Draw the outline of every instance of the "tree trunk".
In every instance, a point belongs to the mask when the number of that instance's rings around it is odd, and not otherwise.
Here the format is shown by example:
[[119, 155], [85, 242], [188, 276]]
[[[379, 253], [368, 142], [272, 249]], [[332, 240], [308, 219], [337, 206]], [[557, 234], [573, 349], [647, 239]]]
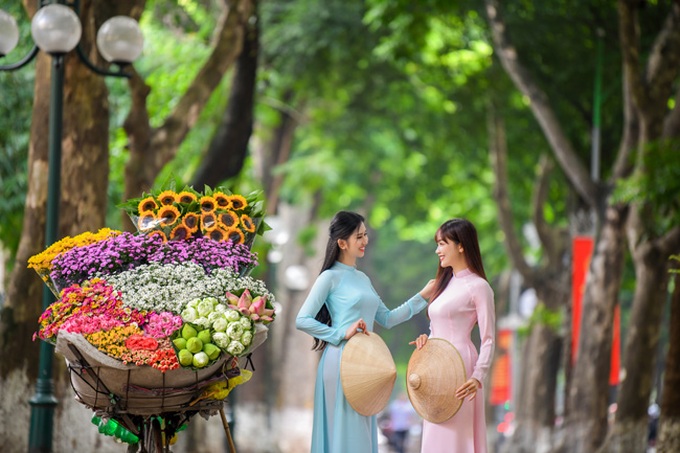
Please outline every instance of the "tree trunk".
[[[570, 294], [570, 285], [568, 264], [564, 258], [567, 248], [565, 232], [546, 223], [543, 208], [546, 204], [552, 165], [545, 157], [541, 160], [532, 202], [533, 218], [541, 242], [543, 253], [540, 267], [530, 267], [523, 255], [521, 243], [514, 230], [508, 190], [507, 163], [507, 143], [503, 119], [492, 104], [489, 110], [489, 129], [491, 158], [496, 178], [494, 197], [498, 206], [500, 223], [506, 237], [505, 244], [514, 267], [520, 272], [526, 284], [536, 290], [538, 301], [545, 309], [555, 312], [567, 306]], [[555, 403], [558, 373], [561, 361], [562, 340], [556, 328], [544, 324], [539, 320], [531, 329], [530, 335], [524, 349], [521, 383], [521, 397], [517, 404], [515, 416], [515, 428], [513, 434], [503, 445], [501, 452], [531, 452], [548, 451], [553, 444], [552, 435], [555, 422]]]
[[[29, 148], [29, 183], [21, 238], [0, 321], [0, 348], [3, 358], [0, 362], [0, 388], [11, 390], [12, 397], [0, 397], [0, 431], [0, 437], [9, 451], [26, 451], [29, 414], [28, 400], [35, 392], [34, 386], [38, 370], [38, 343], [29, 340], [38, 327], [37, 320], [42, 311], [41, 294], [46, 289], [35, 272], [25, 267], [28, 258], [44, 249], [45, 233], [48, 168], [48, 130], [52, 58], [41, 52], [37, 58], [33, 115]], [[58, 237], [78, 234], [86, 230], [96, 230], [104, 225], [108, 183], [108, 92], [103, 78], [89, 71], [79, 60], [74, 52], [65, 57], [65, 73], [61, 154], [61, 180]], [[54, 392], [57, 397], [69, 399], [58, 404], [55, 412], [54, 433], [56, 451], [89, 448], [77, 440], [79, 434], [70, 429], [69, 411], [72, 401], [72, 393], [65, 379], [63, 358], [55, 356]], [[84, 51], [90, 55], [94, 34], [95, 15], [93, 2], [83, 1], [81, 5]], [[25, 0], [24, 4], [31, 17], [35, 11], [35, 2]]]
[[[248, 151], [248, 147], [253, 127], [254, 98], [258, 60], [259, 36], [259, 22], [256, 11], [252, 11], [255, 19], [245, 24], [243, 48], [237, 60], [230, 90], [230, 97], [221, 122], [209, 147], [206, 155], [193, 179], [192, 185], [197, 188], [206, 185], [214, 187], [223, 181], [239, 174], [241, 170]], [[257, 1], [253, 0], [255, 10]]]
[[178, 148], [188, 133], [198, 120], [201, 112], [215, 89], [219, 84], [227, 70], [233, 65], [240, 53], [243, 45], [245, 25], [251, 17], [253, 4], [251, 0], [223, 0], [224, 12], [218, 23], [213, 51], [187, 90], [181, 97], [176, 106], [160, 127], [153, 129], [150, 123], [146, 104], [149, 88], [137, 74], [129, 80], [132, 94], [132, 106], [124, 125], [129, 141], [130, 158], [125, 169], [126, 178], [125, 199], [133, 198], [152, 189], [156, 177], [165, 164], [175, 156]]
[[600, 452], [627, 452], [632, 447], [636, 451], [643, 451], [646, 447], [648, 424], [647, 409], [653, 382], [653, 364], [655, 360], [660, 331], [660, 325], [667, 285], [662, 280], [666, 280], [666, 260], [655, 250], [646, 253], [645, 265], [636, 267], [636, 284], [634, 301], [625, 343], [622, 374], [623, 378], [618, 392], [616, 422], [610, 432], [606, 443]]
[[609, 206], [600, 236], [597, 240], [591, 261], [582, 302], [581, 333], [573, 373], [569, 399], [570, 412], [567, 419], [567, 451], [577, 453], [590, 453], [597, 450], [604, 440], [607, 432], [607, 412], [609, 401], [609, 382], [612, 330], [614, 309], [618, 301], [618, 294], [621, 282], [625, 251], [623, 228], [627, 215], [627, 210]]
[[[670, 390], [680, 388], [680, 273], [675, 273], [673, 277], [674, 283], [674, 289], [671, 301], [671, 310], [669, 328], [669, 346], [667, 354], [665, 374], [663, 384], [664, 391], [661, 396], [661, 417], [659, 421], [658, 432], [657, 453], [674, 453], [680, 451], [680, 392]], [[680, 272], [677, 262], [674, 271]]]

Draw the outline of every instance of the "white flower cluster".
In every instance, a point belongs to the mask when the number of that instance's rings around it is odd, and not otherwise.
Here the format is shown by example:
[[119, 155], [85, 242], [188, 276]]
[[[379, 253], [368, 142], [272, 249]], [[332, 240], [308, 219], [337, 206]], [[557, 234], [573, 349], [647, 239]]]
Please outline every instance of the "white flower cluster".
[[247, 287], [253, 294], [266, 295], [268, 300], [273, 303], [274, 298], [273, 294], [269, 293], [263, 281], [247, 277], [240, 277], [231, 269], [217, 269], [207, 275], [201, 266], [192, 262], [182, 262], [184, 263], [168, 264], [152, 263], [113, 275], [102, 276], [116, 291], [120, 292], [124, 303], [128, 306], [139, 310], [154, 311], [158, 312], [167, 311], [180, 314], [187, 301], [199, 298], [214, 297], [220, 302], [226, 303], [225, 295], [227, 291], [233, 292]]
[[246, 352], [253, 339], [253, 324], [248, 317], [235, 310], [228, 308], [226, 304], [220, 303], [216, 297], [194, 298], [186, 304], [181, 313], [182, 320], [212, 331], [211, 337], [214, 344], [231, 355], [237, 357]]

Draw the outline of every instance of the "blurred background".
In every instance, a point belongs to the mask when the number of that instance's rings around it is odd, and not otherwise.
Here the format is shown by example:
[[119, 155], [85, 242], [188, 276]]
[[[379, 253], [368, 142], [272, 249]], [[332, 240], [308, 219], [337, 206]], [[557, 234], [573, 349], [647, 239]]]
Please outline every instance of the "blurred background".
[[[223, 185], [238, 193], [263, 190], [271, 230], [254, 244], [260, 263], [254, 272], [276, 294], [281, 310], [267, 341], [254, 355], [254, 379], [231, 393], [227, 409], [239, 453], [297, 453], [309, 450], [317, 353], [311, 351], [312, 339], [294, 329], [294, 318], [320, 268], [329, 220], [340, 209], [356, 210], [366, 216], [371, 241], [360, 264], [389, 308], [394, 308], [418, 291], [437, 270], [433, 234], [450, 217], [466, 217], [477, 226], [486, 271], [495, 292], [497, 317], [496, 360], [485, 387], [489, 446], [495, 452], [611, 452], [680, 451], [680, 290], [676, 274], [680, 264], [680, 32], [680, 4], [675, 1], [610, 1], [304, 0], [82, 0], [77, 3], [84, 32], [79, 46], [94, 64], [108, 66], [94, 45], [97, 28], [112, 15], [127, 15], [139, 21], [144, 38], [143, 55], [126, 70], [132, 78], [99, 77], [71, 53], [64, 58], [62, 149], [58, 238], [100, 228], [132, 229], [118, 204], [164, 184]], [[31, 340], [41, 309], [42, 282], [25, 262], [45, 245], [51, 57], [40, 51], [33, 63], [0, 74], [0, 439], [5, 452], [27, 451], [30, 405], [38, 374], [39, 344]], [[56, 356], [53, 451], [123, 452], [126, 447], [98, 434], [87, 409], [74, 400], [63, 361]], [[391, 330], [377, 329], [392, 350], [399, 372], [393, 400], [403, 393], [411, 339], [429, 330], [425, 313]], [[172, 451], [205, 452], [228, 451], [220, 417], [193, 420]], [[8, 69], [32, 50], [31, 20], [42, 1], [0, 0], [0, 8], [17, 20], [19, 46], [0, 59], [0, 67]], [[395, 452], [392, 420], [388, 409], [380, 416], [382, 452]], [[412, 417], [406, 452], [419, 452], [420, 418]]]

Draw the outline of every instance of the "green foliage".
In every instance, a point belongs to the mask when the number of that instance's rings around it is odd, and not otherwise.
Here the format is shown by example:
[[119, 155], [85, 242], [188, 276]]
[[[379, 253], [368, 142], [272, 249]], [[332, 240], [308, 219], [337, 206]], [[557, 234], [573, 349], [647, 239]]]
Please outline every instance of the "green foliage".
[[540, 302], [536, 306], [530, 318], [528, 324], [518, 329], [518, 334], [524, 337], [528, 336], [533, 328], [538, 325], [542, 325], [548, 327], [556, 333], [558, 333], [562, 325], [562, 313], [557, 310], [551, 310], [546, 307], [544, 303]]
[[680, 165], [678, 165], [678, 157], [680, 153], [680, 140], [674, 139], [655, 142], [647, 145], [633, 174], [625, 180], [619, 180], [613, 196], [614, 202], [633, 203], [643, 210], [647, 222], [654, 225], [654, 234], [661, 235], [680, 222]]

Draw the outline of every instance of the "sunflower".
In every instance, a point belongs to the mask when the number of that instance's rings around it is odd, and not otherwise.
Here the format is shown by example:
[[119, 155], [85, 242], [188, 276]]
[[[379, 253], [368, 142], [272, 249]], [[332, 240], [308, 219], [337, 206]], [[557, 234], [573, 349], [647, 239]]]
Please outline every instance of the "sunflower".
[[169, 237], [170, 240], [184, 240], [188, 239], [192, 236], [190, 231], [184, 224], [180, 224], [175, 227], [171, 230]]
[[247, 214], [243, 214], [242, 216], [241, 214], [240, 221], [242, 226], [244, 230], [250, 233], [254, 233], [256, 229], [256, 227], [253, 221]]
[[151, 237], [156, 236], [157, 236], [161, 238], [163, 243], [167, 242], [167, 238], [163, 231], [159, 230], [154, 230], [147, 234]]
[[201, 211], [204, 212], [211, 212], [215, 210], [217, 205], [216, 201], [213, 197], [209, 196], [202, 196], [200, 199], [200, 203]]
[[179, 203], [188, 204], [197, 201], [197, 197], [194, 193], [187, 191], [181, 191], [177, 196], [177, 200]]
[[248, 206], [248, 204], [244, 196], [238, 195], [232, 195], [228, 197], [234, 210], [239, 210], [243, 209]]
[[166, 206], [171, 205], [176, 202], [178, 201], [178, 197], [176, 193], [173, 191], [169, 190], [165, 190], [158, 195], [158, 199], [162, 205]]
[[180, 214], [179, 210], [175, 207], [171, 205], [165, 205], [167, 206], [162, 206], [157, 215], [161, 225], [164, 226], [168, 226], [174, 224], [177, 220], [179, 218]]
[[148, 196], [140, 201], [138, 205], [138, 212], [141, 214], [148, 212], [152, 212], [158, 208], [158, 206], [153, 196]]
[[153, 229], [156, 225], [156, 221], [157, 221], [156, 217], [153, 212], [143, 212], [139, 217], [137, 221], [137, 226], [140, 231], [147, 231]]
[[239, 220], [238, 215], [231, 211], [224, 212], [218, 213], [218, 219], [222, 226], [226, 228], [237, 227]]
[[218, 227], [218, 224], [214, 213], [208, 212], [201, 214], [201, 226], [203, 231], [210, 231]]
[[225, 209], [223, 210], [229, 209], [232, 207], [230, 198], [228, 196], [221, 192], [214, 192], [212, 196], [215, 200], [219, 209]]
[[245, 242], [245, 237], [243, 233], [243, 232], [236, 228], [230, 228], [225, 231], [227, 239], [232, 241], [235, 243], [241, 244]]
[[226, 231], [220, 228], [214, 228], [208, 232], [208, 237], [213, 240], [218, 241], [224, 241], [226, 238]]
[[197, 231], [198, 229], [200, 219], [197, 213], [189, 212], [183, 217], [182, 224], [187, 228], [189, 232], [193, 233]]

